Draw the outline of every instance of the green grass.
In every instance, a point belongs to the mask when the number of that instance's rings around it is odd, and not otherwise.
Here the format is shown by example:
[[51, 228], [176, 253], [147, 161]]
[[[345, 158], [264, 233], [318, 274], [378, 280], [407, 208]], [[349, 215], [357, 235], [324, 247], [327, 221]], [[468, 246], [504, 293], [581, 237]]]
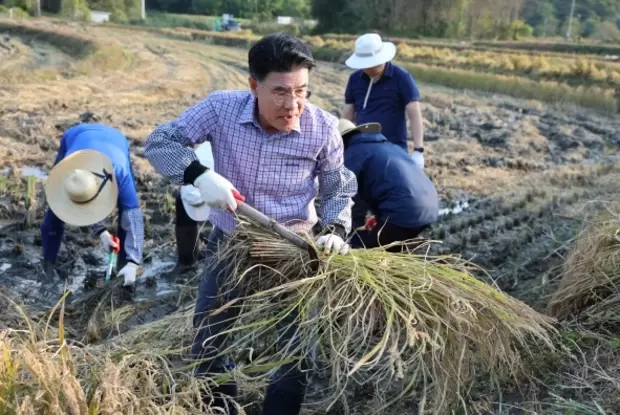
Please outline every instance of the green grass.
[[[216, 20], [221, 18], [221, 16], [195, 15], [166, 13], [149, 10], [147, 13], [147, 18], [146, 23], [134, 22], [134, 24], [158, 28], [171, 28], [182, 27], [191, 29], [208, 30], [214, 30]], [[247, 19], [242, 19], [235, 17], [235, 18], [241, 25], [249, 23]]]

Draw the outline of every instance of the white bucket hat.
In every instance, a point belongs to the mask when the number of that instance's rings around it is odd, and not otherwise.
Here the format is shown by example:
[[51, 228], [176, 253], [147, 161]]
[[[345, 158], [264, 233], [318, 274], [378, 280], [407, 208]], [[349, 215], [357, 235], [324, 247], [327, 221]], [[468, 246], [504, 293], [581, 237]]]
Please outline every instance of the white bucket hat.
[[49, 174], [45, 186], [45, 194], [50, 208], [57, 217], [67, 224], [75, 226], [89, 226], [106, 218], [117, 206], [118, 200], [118, 186], [112, 162], [106, 155], [94, 150], [81, 150], [70, 154], [53, 167]]
[[346, 60], [345, 64], [352, 69], [365, 69], [374, 67], [390, 61], [396, 56], [396, 46], [390, 42], [383, 42], [380, 36], [374, 33], [361, 35], [355, 42], [355, 52]]
[[[181, 187], [180, 193], [182, 202], [187, 215], [193, 220], [197, 222], [202, 222], [208, 220], [211, 210], [211, 208], [203, 201], [198, 189], [192, 185], [185, 185]], [[209, 142], [204, 142], [196, 148], [195, 152], [201, 164], [214, 170], [214, 163], [211, 145]]]
[[341, 136], [343, 137], [354, 132], [375, 133], [381, 132], [381, 127], [380, 123], [372, 122], [374, 123], [367, 123], [356, 126], [354, 123], [347, 119], [340, 119], [338, 128]]

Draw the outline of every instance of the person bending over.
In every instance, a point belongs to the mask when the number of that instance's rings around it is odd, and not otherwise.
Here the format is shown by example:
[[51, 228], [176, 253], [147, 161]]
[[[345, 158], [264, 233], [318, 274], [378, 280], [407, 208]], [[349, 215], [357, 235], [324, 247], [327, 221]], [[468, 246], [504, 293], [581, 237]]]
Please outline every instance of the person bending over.
[[[45, 185], [45, 194], [49, 205], [40, 228], [42, 240], [43, 268], [46, 278], [51, 281], [56, 275], [55, 264], [61, 245], [65, 224], [82, 227], [90, 226], [94, 234], [98, 236], [106, 253], [115, 248], [119, 249], [118, 266], [122, 266], [117, 276], [124, 278], [124, 285], [133, 287], [138, 269], [141, 263], [144, 237], [144, 220], [136, 190], [130, 159], [129, 143], [125, 136], [118, 130], [102, 124], [80, 124], [67, 130], [62, 136], [57, 157]], [[118, 213], [118, 239], [107, 230], [103, 220], [116, 209]]]
[[[358, 185], [358, 192], [353, 200], [355, 204], [361, 202], [369, 207], [376, 221], [375, 225], [353, 233], [350, 242], [352, 248], [371, 248], [408, 240], [416, 237], [438, 219], [438, 196], [435, 187], [422, 169], [416, 168], [415, 163], [403, 148], [390, 142], [381, 133], [381, 125], [377, 123], [368, 123], [357, 126], [347, 119], [341, 119], [338, 124], [345, 148], [344, 157], [345, 166], [356, 174]], [[353, 223], [364, 223], [365, 217], [354, 217]], [[395, 246], [394, 250], [401, 249]]]

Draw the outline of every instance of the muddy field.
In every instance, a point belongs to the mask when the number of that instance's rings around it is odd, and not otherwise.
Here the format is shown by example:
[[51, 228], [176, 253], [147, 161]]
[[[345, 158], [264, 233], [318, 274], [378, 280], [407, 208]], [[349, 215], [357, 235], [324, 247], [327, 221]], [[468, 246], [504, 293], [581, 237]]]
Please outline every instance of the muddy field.
[[[146, 217], [145, 267], [137, 291], [137, 299], [148, 305], [124, 325], [140, 324], [193, 302], [196, 280], [175, 281], [162, 278], [163, 272], [174, 264], [175, 246], [173, 230], [174, 188], [161, 181], [143, 155], [143, 141], [156, 124], [172, 119], [213, 90], [246, 88], [247, 80], [247, 55], [245, 51], [163, 38], [145, 32], [44, 22], [39, 25], [94, 38], [106, 44], [99, 57], [84, 64], [84, 59], [34, 37], [7, 32], [0, 39], [0, 153], [3, 164], [0, 179], [0, 286], [16, 300], [40, 311], [56, 303], [64, 290], [70, 287], [78, 304], [86, 294], [82, 287], [87, 276], [104, 276], [105, 258], [88, 230], [68, 229], [59, 262], [68, 282], [44, 286], [39, 280], [42, 271], [39, 226], [46, 206], [41, 187], [54, 160], [62, 131], [76, 122], [94, 120], [120, 128], [132, 142], [134, 168]], [[495, 281], [502, 289], [542, 311], [554, 286], [568, 244], [597, 200], [614, 200], [620, 191], [615, 155], [620, 141], [620, 118], [560, 105], [554, 107], [512, 99], [421, 85], [424, 115], [428, 122], [425, 136], [427, 170], [441, 194], [443, 209], [440, 223], [425, 236], [438, 241], [431, 250], [436, 253], [458, 253], [488, 270], [481, 278]], [[561, 409], [568, 402], [584, 410], [570, 413], [598, 413], [594, 401], [610, 405], [609, 382], [595, 382], [586, 368], [606, 361], [589, 360], [595, 346], [583, 352], [584, 363], [564, 362], [552, 368], [547, 390], [541, 388], [537, 403], [523, 401], [519, 392], [507, 392], [505, 397], [485, 396], [483, 384], [475, 407], [481, 413], [533, 413], [523, 408], [535, 408], [538, 413], [569, 413]], [[342, 105], [348, 68], [322, 63], [312, 78], [312, 102], [337, 114]], [[402, 407], [392, 413], [408, 413]]]

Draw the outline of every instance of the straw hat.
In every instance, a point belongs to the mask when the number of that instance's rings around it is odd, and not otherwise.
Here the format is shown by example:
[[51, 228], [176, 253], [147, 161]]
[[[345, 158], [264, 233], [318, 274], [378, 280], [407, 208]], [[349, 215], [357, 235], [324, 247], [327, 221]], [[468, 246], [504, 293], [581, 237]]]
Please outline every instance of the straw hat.
[[344, 137], [355, 132], [372, 133], [380, 133], [382, 128], [380, 123], [367, 123], [356, 126], [354, 123], [347, 119], [340, 119], [338, 128], [341, 136]]
[[356, 40], [354, 53], [346, 60], [345, 64], [352, 69], [365, 69], [374, 67], [391, 61], [396, 56], [396, 46], [391, 42], [383, 42], [380, 36], [374, 33], [362, 35]]
[[106, 155], [94, 150], [81, 150], [70, 154], [53, 167], [49, 174], [45, 186], [46, 198], [53, 213], [60, 219], [67, 224], [75, 226], [89, 226], [106, 218], [116, 208], [118, 201], [118, 187], [112, 163]]
[[[197, 188], [191, 185], [186, 185], [181, 187], [181, 200], [188, 216], [193, 220], [197, 222], [202, 222], [208, 220], [211, 210], [211, 208], [203, 201], [199, 191]], [[195, 151], [195, 152], [201, 164], [214, 170], [214, 161], [211, 146], [209, 142], [203, 142]]]

